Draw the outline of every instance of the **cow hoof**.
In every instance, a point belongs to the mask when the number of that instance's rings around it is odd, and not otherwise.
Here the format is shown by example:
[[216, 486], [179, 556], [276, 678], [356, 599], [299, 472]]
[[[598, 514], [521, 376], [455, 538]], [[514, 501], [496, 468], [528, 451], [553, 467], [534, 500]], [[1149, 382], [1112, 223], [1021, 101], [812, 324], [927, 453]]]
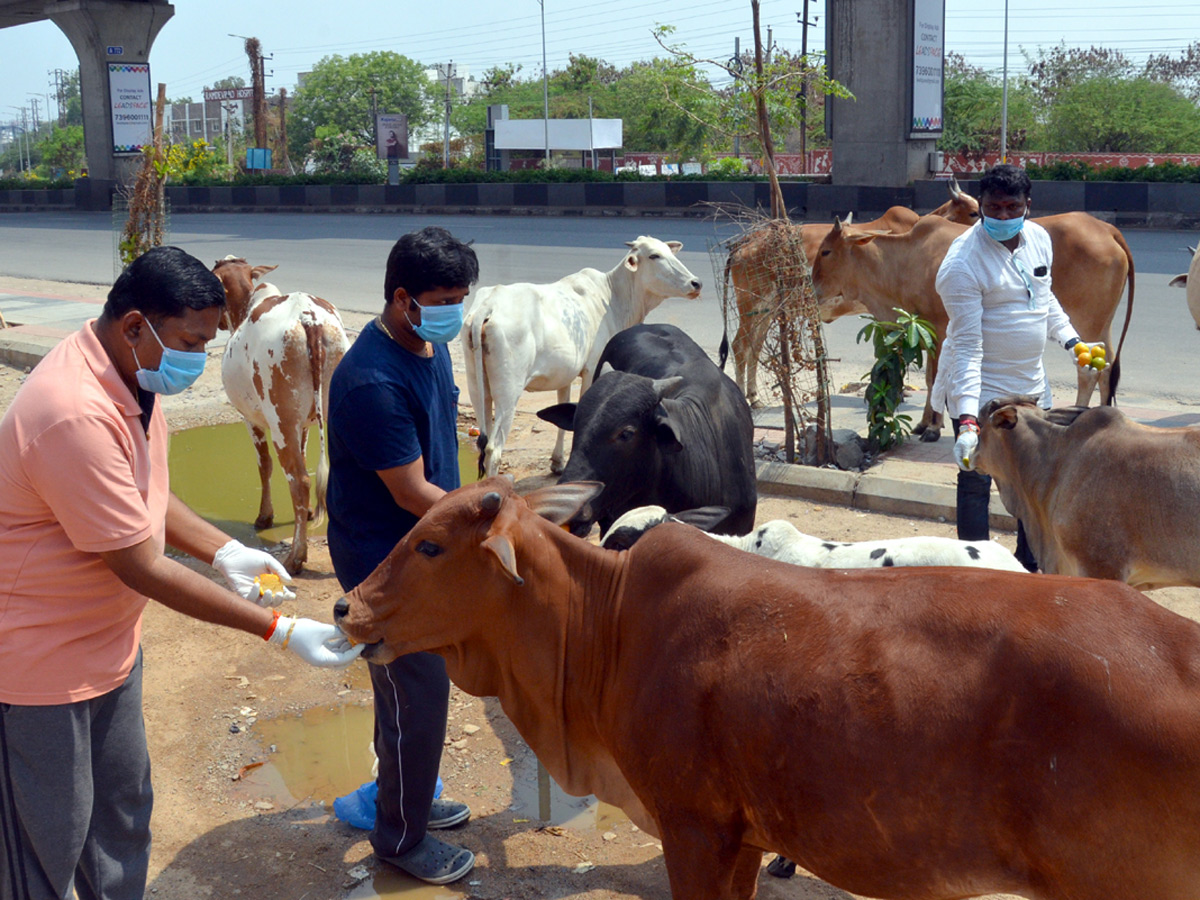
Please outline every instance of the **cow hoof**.
[[264, 516], [260, 515], [254, 522], [254, 527], [260, 530], [272, 527], [273, 523], [273, 513], [272, 515]]
[[793, 876], [796, 870], [796, 863], [788, 859], [781, 855], [777, 855], [767, 866], [767, 872], [771, 875], [781, 878], [789, 878]]
[[756, 396], [752, 399], [748, 398], [748, 402], [750, 407], [755, 410], [758, 410], [767, 408], [767, 404], [762, 400]]
[[923, 431], [920, 432], [920, 440], [923, 442], [937, 442], [940, 438], [940, 429], [935, 429], [927, 426]]
[[561, 475], [564, 469], [564, 465], [562, 461], [552, 459], [550, 463], [550, 470], [553, 475]]
[[296, 576], [302, 571], [305, 560], [304, 558], [293, 559], [290, 557], [285, 559], [283, 564], [289, 575]]

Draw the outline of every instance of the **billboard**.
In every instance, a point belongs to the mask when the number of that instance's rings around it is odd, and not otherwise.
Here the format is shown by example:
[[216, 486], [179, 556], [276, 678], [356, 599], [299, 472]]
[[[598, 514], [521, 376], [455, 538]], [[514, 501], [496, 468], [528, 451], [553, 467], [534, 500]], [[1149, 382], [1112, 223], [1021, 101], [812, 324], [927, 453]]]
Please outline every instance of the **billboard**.
[[945, 23], [945, 0], [913, 0], [913, 53], [910, 132], [915, 136], [938, 135], [943, 131], [943, 107]]
[[381, 160], [408, 158], [408, 145], [407, 116], [403, 114], [391, 114], [384, 113], [376, 115], [376, 127], [377, 157]]
[[108, 63], [108, 70], [114, 155], [139, 155], [143, 147], [151, 143], [153, 127], [149, 63]]

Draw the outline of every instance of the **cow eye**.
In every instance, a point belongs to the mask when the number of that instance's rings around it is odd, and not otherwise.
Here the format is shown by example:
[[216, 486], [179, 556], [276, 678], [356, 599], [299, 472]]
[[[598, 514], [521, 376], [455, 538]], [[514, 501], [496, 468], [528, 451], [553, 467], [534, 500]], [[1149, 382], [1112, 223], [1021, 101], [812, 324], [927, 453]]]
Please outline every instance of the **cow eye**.
[[832, 250], [826, 249], [825, 249], [821, 251], [821, 256], [825, 257], [826, 256], [830, 255], [831, 251]]
[[651, 260], [656, 260], [661, 259], [661, 255], [656, 253], [652, 253], [647, 257]]
[[626, 442], [633, 440], [637, 433], [636, 429], [632, 426], [625, 426], [617, 435], [617, 441]]
[[436, 557], [443, 552], [443, 548], [429, 541], [423, 539], [416, 548], [416, 551], [430, 558]]

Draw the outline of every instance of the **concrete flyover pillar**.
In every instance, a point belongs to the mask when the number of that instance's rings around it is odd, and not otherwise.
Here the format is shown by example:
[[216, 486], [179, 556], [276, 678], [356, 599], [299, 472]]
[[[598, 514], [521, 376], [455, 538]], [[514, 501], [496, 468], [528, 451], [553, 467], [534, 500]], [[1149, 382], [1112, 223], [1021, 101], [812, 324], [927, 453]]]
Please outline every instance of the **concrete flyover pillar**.
[[832, 175], [834, 184], [900, 187], [928, 176], [929, 154], [934, 151], [942, 126], [942, 58], [944, 46], [944, 0], [829, 0], [826, 21], [826, 45], [828, 74], [851, 90], [856, 100], [831, 99], [826, 106], [827, 128], [833, 143]]
[[115, 154], [108, 64], [147, 64], [155, 37], [174, 12], [173, 4], [157, 0], [59, 0], [45, 5], [46, 14], [70, 40], [79, 60], [86, 154], [89, 168], [89, 208], [108, 208], [108, 197], [113, 186], [131, 181], [140, 163], [140, 154]]

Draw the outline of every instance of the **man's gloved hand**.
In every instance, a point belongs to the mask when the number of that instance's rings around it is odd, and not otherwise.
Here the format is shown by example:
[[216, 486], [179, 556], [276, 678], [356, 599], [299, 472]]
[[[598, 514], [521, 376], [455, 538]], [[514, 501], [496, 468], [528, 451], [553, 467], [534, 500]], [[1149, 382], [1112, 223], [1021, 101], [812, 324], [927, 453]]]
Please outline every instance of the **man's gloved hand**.
[[267, 638], [269, 642], [291, 650], [311, 665], [328, 668], [341, 668], [353, 662], [362, 652], [362, 645], [353, 645], [344, 633], [334, 625], [326, 625], [311, 619], [279, 616]]
[[224, 577], [233, 591], [244, 598], [265, 606], [277, 601], [295, 599], [295, 594], [282, 585], [275, 589], [262, 590], [254, 578], [266, 574], [274, 574], [283, 582], [291, 582], [291, 577], [281, 563], [267, 553], [247, 547], [233, 538], [216, 552], [212, 564]]
[[1107, 349], [1105, 343], [1101, 341], [1091, 344], [1081, 341], [1073, 341], [1067, 343], [1066, 348], [1074, 357], [1077, 365], [1081, 368], [1090, 368], [1098, 372], [1102, 370], [1108, 365], [1107, 356]]
[[975, 467], [975, 455], [979, 441], [979, 427], [974, 417], [963, 415], [960, 419], [959, 433], [954, 446], [954, 456], [959, 467], [964, 471], [973, 471]]

